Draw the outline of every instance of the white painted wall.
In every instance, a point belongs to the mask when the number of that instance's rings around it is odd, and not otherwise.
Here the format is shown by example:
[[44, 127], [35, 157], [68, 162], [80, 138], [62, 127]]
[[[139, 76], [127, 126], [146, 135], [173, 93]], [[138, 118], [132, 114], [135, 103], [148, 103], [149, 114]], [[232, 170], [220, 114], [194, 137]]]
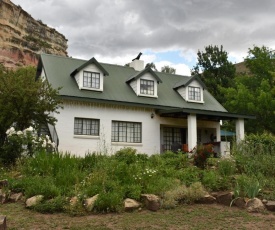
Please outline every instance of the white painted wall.
[[186, 92], [186, 90], [187, 92], [186, 87], [183, 86], [183, 87], [178, 88], [177, 91], [182, 97], [183, 99], [187, 100], [187, 96], [188, 96]]
[[[152, 119], [151, 114], [155, 112], [151, 109], [131, 107], [110, 105], [95, 103], [87, 103], [71, 101], [64, 101], [64, 109], [60, 110], [60, 114], [54, 114], [58, 121], [56, 127], [59, 139], [59, 150], [63, 152], [68, 151], [73, 154], [83, 156], [89, 152], [108, 152], [108, 154], [112, 154], [124, 147], [134, 147], [138, 152], [150, 155], [157, 153], [160, 153], [160, 147], [162, 143], [161, 128], [163, 126], [168, 126], [188, 128], [187, 119], [179, 119], [159, 117], [156, 113]], [[111, 134], [112, 120], [135, 122], [142, 122], [142, 143], [111, 143]], [[100, 119], [100, 136], [94, 137], [95, 136], [74, 135], [74, 117]], [[213, 130], [217, 127], [217, 122], [197, 121], [197, 126], [202, 128], [202, 134], [204, 139], [209, 138], [210, 133], [207, 133], [207, 138], [204, 130]]]

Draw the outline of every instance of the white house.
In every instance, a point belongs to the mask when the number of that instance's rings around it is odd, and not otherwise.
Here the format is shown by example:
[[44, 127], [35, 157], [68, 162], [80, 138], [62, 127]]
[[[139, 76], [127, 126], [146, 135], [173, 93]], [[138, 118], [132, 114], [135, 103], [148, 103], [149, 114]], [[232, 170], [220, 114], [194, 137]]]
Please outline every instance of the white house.
[[[89, 152], [105, 152], [112, 153], [124, 147], [132, 147], [143, 153], [152, 154], [170, 150], [175, 144], [185, 150], [191, 150], [199, 143], [220, 143], [220, 120], [235, 120], [237, 141], [244, 138], [244, 119], [253, 118], [251, 116], [229, 113], [207, 90], [203, 82], [196, 76], [192, 77], [156, 72], [149, 68], [144, 69], [144, 62], [140, 60], [134, 60], [129, 67], [110, 64], [100, 63], [94, 58], [87, 61], [73, 58], [42, 54], [37, 69], [37, 76], [45, 79], [55, 88], [61, 87], [60, 94], [64, 102], [63, 107], [59, 114], [53, 114], [58, 120], [55, 127], [49, 126], [49, 130], [54, 141], [59, 142], [59, 151], [67, 151], [82, 156]], [[210, 137], [216, 136], [215, 141]]]

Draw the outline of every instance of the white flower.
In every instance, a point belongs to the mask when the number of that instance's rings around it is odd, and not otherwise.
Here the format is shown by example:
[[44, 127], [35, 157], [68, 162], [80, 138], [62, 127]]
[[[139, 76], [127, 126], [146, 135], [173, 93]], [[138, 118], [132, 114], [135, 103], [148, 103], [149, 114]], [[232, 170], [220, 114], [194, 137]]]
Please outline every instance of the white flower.
[[34, 130], [32, 126], [31, 126], [27, 128], [23, 131], [29, 132], [33, 132], [33, 130]]
[[21, 131], [17, 131], [17, 135], [23, 135], [23, 132]]
[[10, 136], [16, 133], [15, 129], [13, 128], [15, 127], [12, 127], [6, 131], [6, 133], [9, 137]]
[[44, 140], [42, 146], [44, 148], [46, 148], [47, 144], [46, 140]]
[[49, 136], [47, 135], [45, 136], [47, 140], [50, 140]]
[[55, 142], [52, 142], [51, 144], [54, 149], [56, 146]]

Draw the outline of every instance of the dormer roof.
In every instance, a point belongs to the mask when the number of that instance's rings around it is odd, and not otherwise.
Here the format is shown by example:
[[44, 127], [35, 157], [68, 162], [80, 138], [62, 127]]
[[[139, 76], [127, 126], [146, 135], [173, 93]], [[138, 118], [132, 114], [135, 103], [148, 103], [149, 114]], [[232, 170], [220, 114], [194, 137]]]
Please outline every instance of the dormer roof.
[[149, 67], [145, 68], [145, 69], [130, 77], [126, 82], [127, 83], [132, 82], [130, 81], [136, 80], [143, 76], [145, 73], [149, 73], [156, 79], [157, 83], [162, 83], [162, 81], [153, 70]]
[[91, 64], [94, 64], [96, 66], [103, 72], [104, 76], [108, 76], [109, 74], [99, 62], [93, 57], [94, 58], [92, 58], [77, 68], [69, 75], [73, 77], [74, 75], [75, 77], [75, 73], [76, 74], [81, 70], [85, 68], [87, 66]]
[[207, 89], [207, 87], [206, 86], [198, 76], [199, 75], [196, 75], [189, 78], [186, 78], [179, 82], [174, 85], [173, 89], [177, 89], [181, 87], [185, 87], [189, 85], [189, 84], [195, 80], [201, 85], [203, 89]]

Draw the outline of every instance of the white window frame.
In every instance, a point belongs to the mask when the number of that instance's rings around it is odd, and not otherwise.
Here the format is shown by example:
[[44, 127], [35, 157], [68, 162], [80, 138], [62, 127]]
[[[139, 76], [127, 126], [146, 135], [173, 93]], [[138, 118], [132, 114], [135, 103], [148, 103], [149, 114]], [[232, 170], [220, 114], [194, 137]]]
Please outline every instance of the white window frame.
[[[96, 72], [87, 71], [83, 71], [83, 87], [86, 88], [96, 89], [99, 90], [100, 88], [101, 81], [100, 78], [100, 73]], [[85, 86], [85, 82], [87, 83]], [[87, 75], [89, 76], [84, 76]]]
[[202, 102], [202, 91], [201, 87], [193, 86], [188, 86], [188, 91], [187, 93], [188, 97], [188, 101], [198, 102]]

